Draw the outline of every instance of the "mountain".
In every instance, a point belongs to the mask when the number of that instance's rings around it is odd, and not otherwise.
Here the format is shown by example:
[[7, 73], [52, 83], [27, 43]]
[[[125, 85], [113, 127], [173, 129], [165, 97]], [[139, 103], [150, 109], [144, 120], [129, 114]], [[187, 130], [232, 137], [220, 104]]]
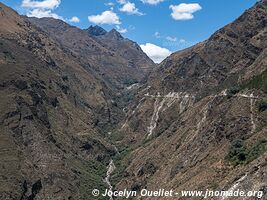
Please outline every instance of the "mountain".
[[[149, 59], [147, 55], [144, 54], [140, 47], [137, 43], [130, 40], [122, 37], [120, 33], [114, 29], [108, 32], [105, 32], [97, 27], [99, 26], [95, 26], [93, 27], [89, 27], [86, 31], [92, 36], [105, 46], [112, 51], [117, 51], [119, 55], [127, 59], [132, 67], [136, 66], [146, 72], [152, 71], [153, 68], [155, 68], [155, 64]], [[98, 33], [101, 32], [101, 34]]]
[[[209, 93], [209, 92], [217, 89], [217, 91], [226, 88], [244, 81], [243, 78], [247, 72], [249, 67], [253, 65], [260, 54], [263, 54], [267, 44], [265, 39], [266, 17], [265, 18], [266, 13], [265, 2], [262, 2], [252, 9], [248, 10], [234, 22], [219, 30], [211, 36], [211, 38], [188, 49], [174, 53], [162, 62], [160, 67], [155, 74], [155, 76], [161, 75], [161, 79], [154, 78], [152, 81], [159, 87], [166, 92], [173, 91], [189, 91], [195, 93]], [[258, 66], [261, 68], [253, 67], [258, 69], [257, 73], [261, 73], [264, 70], [264, 66]]]
[[[146, 188], [153, 191], [160, 188], [173, 189], [177, 191], [188, 190], [229, 190], [233, 189], [263, 191], [266, 199], [266, 173], [267, 167], [266, 162], [267, 158], [266, 147], [267, 129], [266, 125], [267, 119], [267, 61], [266, 57], [267, 49], [267, 0], [262, 0], [232, 23], [217, 31], [207, 40], [187, 49], [174, 53], [163, 61], [160, 65], [148, 78], [147, 83], [141, 87], [135, 100], [129, 105], [126, 119], [121, 123], [120, 134], [123, 138], [116, 142], [127, 155], [124, 159], [114, 162], [116, 166], [123, 166], [124, 171], [123, 175], [115, 174], [115, 178], [121, 180], [116, 184], [116, 189], [130, 188], [136, 190]], [[183, 199], [180, 195], [169, 199]], [[252, 199], [247, 196], [234, 199]]]
[[44, 18], [40, 19], [34, 18], [28, 18], [29, 21], [34, 24], [48, 34], [52, 38], [58, 41], [63, 46], [72, 52], [74, 56], [78, 57], [85, 67], [89, 66], [95, 70], [110, 87], [121, 88], [140, 81], [148, 74], [146, 73], [150, 71], [156, 66], [153, 62], [141, 49], [136, 43], [124, 38], [114, 29], [108, 32], [98, 26], [90, 27], [86, 30], [82, 30], [78, 28], [71, 26], [63, 21], [51, 18]]
[[93, 36], [97, 36], [104, 35], [108, 32], [107, 31], [101, 27], [97, 25], [95, 26], [91, 26], [85, 31], [87, 31], [89, 35]]
[[[125, 38], [114, 29], [108, 32], [98, 26], [92, 26], [85, 30], [74, 27], [60, 20], [48, 18], [37, 19], [18, 15], [15, 11], [0, 3], [0, 137], [0, 199], [11, 200], [75, 199], [111, 199], [100, 196], [96, 198], [92, 196], [93, 189], [99, 189], [101, 193], [106, 189], [130, 189], [139, 191], [144, 188], [151, 190], [165, 189], [180, 192], [184, 190], [225, 190], [263, 191], [263, 199], [266, 199], [267, 143], [267, 56], [267, 28], [267, 0], [262, 0], [236, 20], [215, 33], [207, 40], [192, 47], [172, 54], [159, 65], [155, 65], [142, 51], [136, 43]], [[255, 197], [233, 197], [233, 199], [255, 199]], [[183, 199], [180, 195], [168, 199]], [[155, 197], [146, 197], [143, 199], [155, 199]]]
[[0, 193], [1, 199], [19, 199], [23, 200], [36, 199], [90, 199], [93, 187], [105, 188], [106, 184], [102, 180], [106, 175], [106, 168], [112, 156], [116, 155], [116, 148], [106, 138], [109, 129], [115, 127], [117, 123], [123, 119], [124, 113], [119, 104], [122, 93], [118, 88], [128, 86], [124, 82], [131, 80], [139, 81], [144, 75], [143, 71], [129, 67], [126, 59], [107, 49], [89, 36], [87, 32], [71, 26], [59, 20], [47, 19], [39, 20], [40, 24], [44, 23], [48, 26], [45, 30], [36, 25], [38, 19], [30, 19], [19, 15], [11, 9], [0, 3], [0, 62], [1, 66], [0, 81], [1, 98], [0, 103], [0, 156], [1, 160], [0, 165]]

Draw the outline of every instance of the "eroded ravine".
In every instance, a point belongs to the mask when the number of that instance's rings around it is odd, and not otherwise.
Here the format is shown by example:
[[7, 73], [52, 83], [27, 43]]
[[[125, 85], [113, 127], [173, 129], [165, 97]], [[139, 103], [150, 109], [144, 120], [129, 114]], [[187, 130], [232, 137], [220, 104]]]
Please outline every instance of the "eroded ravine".
[[196, 98], [192, 95], [185, 93], [181, 93], [171, 92], [166, 95], [162, 95], [159, 93], [156, 95], [150, 95], [149, 93], [145, 94], [145, 97], [151, 98], [155, 99], [154, 103], [154, 107], [153, 112], [148, 128], [147, 127], [148, 133], [147, 138], [149, 138], [152, 136], [153, 132], [157, 126], [159, 118], [159, 115], [162, 110], [162, 112], [164, 111], [168, 108], [170, 108], [173, 104], [178, 102], [179, 104], [179, 114], [181, 114], [188, 106], [192, 105], [195, 99]]
[[[107, 168], [106, 176], [104, 180], [104, 181], [107, 185], [109, 190], [109, 192], [112, 192], [113, 191], [113, 187], [110, 181], [110, 178], [113, 172], [115, 171], [116, 167], [112, 159], [111, 159]], [[113, 198], [114, 197], [110, 196], [110, 200], [113, 200]]]

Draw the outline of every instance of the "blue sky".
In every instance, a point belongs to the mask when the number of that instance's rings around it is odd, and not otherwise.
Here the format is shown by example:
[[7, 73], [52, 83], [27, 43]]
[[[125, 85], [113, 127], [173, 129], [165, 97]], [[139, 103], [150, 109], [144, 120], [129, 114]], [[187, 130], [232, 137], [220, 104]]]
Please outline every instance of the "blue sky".
[[[40, 17], [47, 16], [58, 17], [73, 25], [81, 28], [85, 28], [97, 24], [108, 30], [115, 28], [122, 32], [123, 36], [135, 41], [142, 46], [143, 50], [162, 54], [163, 59], [171, 52], [185, 48], [208, 38], [213, 33], [220, 28], [236, 19], [239, 16], [247, 9], [254, 5], [258, 1], [254, 0], [194, 0], [190, 1], [186, 0], [86, 0], [77, 0], [73, 1], [69, 0], [46, 0], [42, 1], [22, 0], [2, 0], [2, 2], [18, 11], [21, 14]], [[154, 49], [159, 47], [164, 49]], [[161, 58], [157, 61], [160, 62]]]

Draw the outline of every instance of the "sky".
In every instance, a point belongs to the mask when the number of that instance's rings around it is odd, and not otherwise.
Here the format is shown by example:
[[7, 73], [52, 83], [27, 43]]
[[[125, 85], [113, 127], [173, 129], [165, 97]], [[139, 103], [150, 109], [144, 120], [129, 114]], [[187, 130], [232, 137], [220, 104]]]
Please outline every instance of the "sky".
[[74, 0], [76, 1], [68, 0], [1, 0], [1, 2], [15, 9], [19, 14], [36, 17], [52, 17], [64, 20], [65, 22], [83, 29], [87, 28], [91, 25], [98, 25], [109, 31], [114, 28], [118, 30], [122, 35], [138, 43], [146, 54], [157, 63], [161, 61], [173, 52], [189, 47], [199, 42], [206, 40], [218, 29], [233, 21], [238, 17], [247, 9], [253, 6], [258, 0], [170, 0]]

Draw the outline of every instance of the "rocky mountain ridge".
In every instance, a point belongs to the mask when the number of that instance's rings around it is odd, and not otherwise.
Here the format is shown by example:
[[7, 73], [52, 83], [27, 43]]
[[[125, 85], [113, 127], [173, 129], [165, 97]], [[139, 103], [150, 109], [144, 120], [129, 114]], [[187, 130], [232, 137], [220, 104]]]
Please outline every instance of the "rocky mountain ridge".
[[[89, 67], [94, 69], [97, 73], [101, 75], [103, 80], [112, 87], [118, 88], [122, 88], [136, 82], [139, 82], [146, 76], [147, 72], [152, 70], [155, 66], [153, 62], [141, 49], [136, 43], [124, 38], [114, 29], [108, 32], [98, 27], [91, 27], [87, 30], [83, 30], [73, 27], [62, 21], [50, 18], [44, 18], [40, 19], [32, 18], [27, 19], [52, 37], [55, 39], [74, 54], [77, 58], [78, 57], [85, 67], [89, 66]], [[92, 32], [97, 32], [100, 30], [101, 34], [97, 36], [92, 34]]]

